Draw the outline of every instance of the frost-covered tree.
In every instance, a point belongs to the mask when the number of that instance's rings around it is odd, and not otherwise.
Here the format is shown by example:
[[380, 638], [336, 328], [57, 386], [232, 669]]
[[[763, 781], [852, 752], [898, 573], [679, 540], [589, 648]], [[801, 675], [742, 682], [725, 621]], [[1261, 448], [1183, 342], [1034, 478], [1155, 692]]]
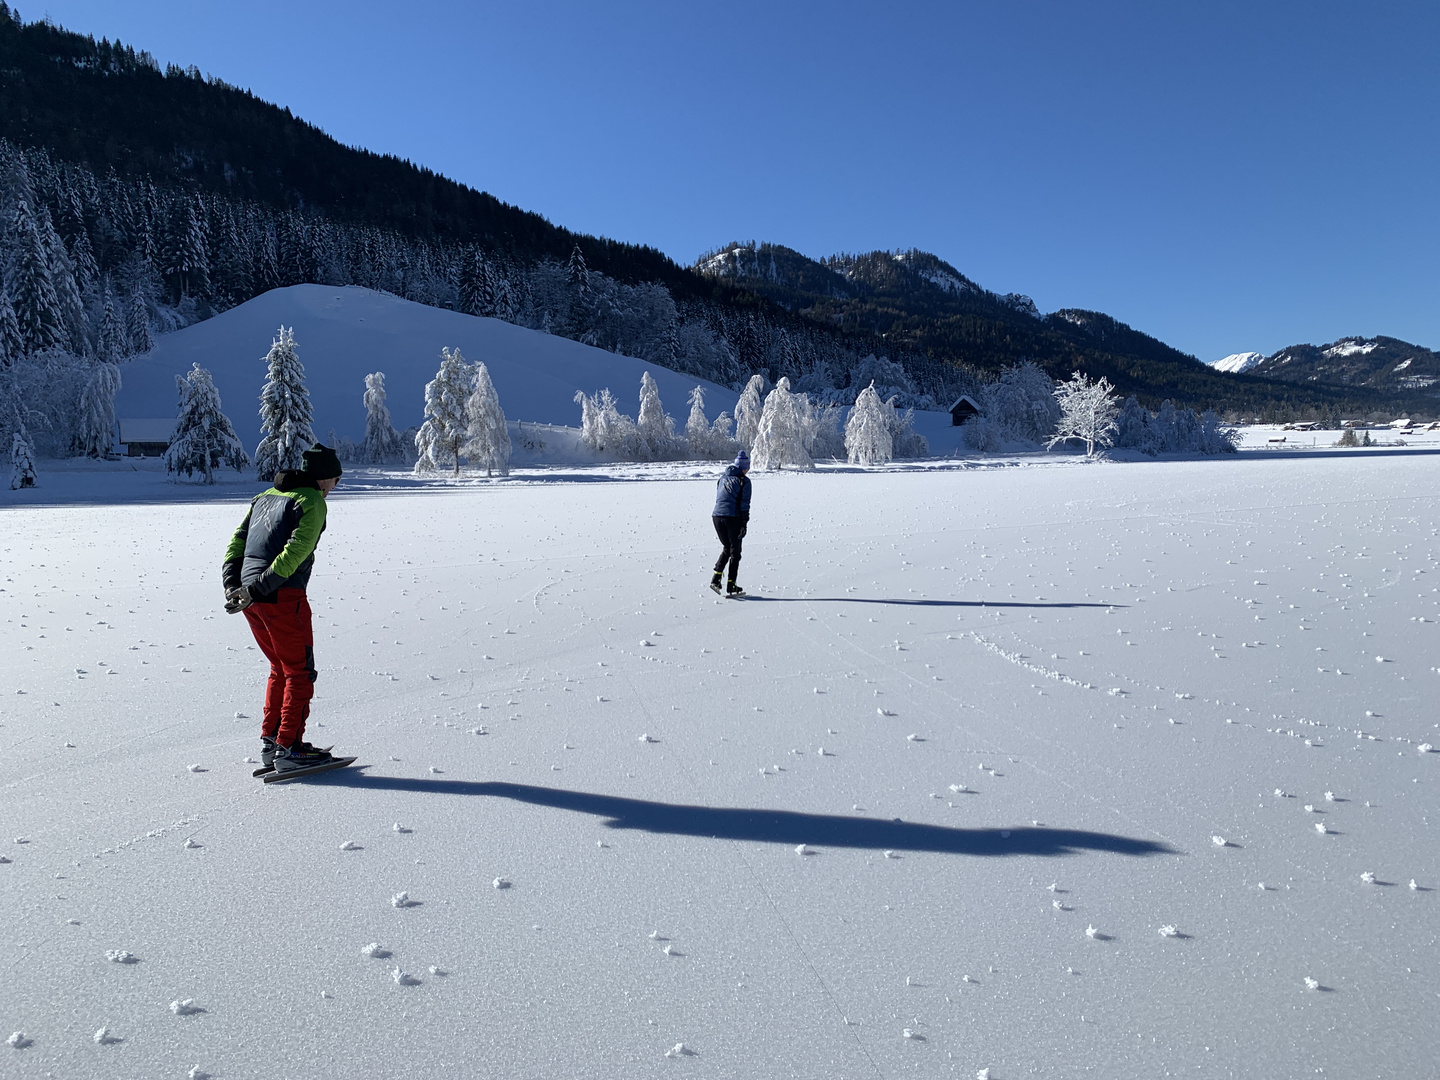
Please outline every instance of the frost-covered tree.
[[1234, 428], [1223, 424], [1220, 418], [1213, 409], [1207, 409], [1199, 418], [1195, 431], [1195, 449], [1202, 454], [1236, 453], [1242, 435]]
[[1095, 446], [1106, 447], [1113, 445], [1117, 429], [1116, 420], [1120, 409], [1113, 388], [1106, 377], [1094, 382], [1077, 370], [1070, 380], [1058, 383], [1053, 391], [1062, 413], [1054, 434], [1046, 442], [1047, 449], [1073, 438], [1085, 442], [1087, 456], [1094, 456]]
[[14, 309], [10, 301], [8, 290], [0, 282], [0, 368], [8, 369], [18, 362], [25, 353], [25, 345], [18, 323]]
[[385, 377], [383, 372], [376, 372], [365, 376], [365, 391], [363, 400], [366, 411], [366, 426], [364, 440], [359, 452], [360, 460], [368, 464], [383, 465], [400, 463], [405, 456], [400, 434], [395, 428], [386, 403]]
[[650, 459], [663, 459], [670, 456], [674, 445], [673, 425], [663, 411], [657, 384], [649, 372], [645, 371], [642, 375], [638, 417], [636, 425], [640, 438], [645, 442]]
[[860, 392], [846, 422], [844, 442], [849, 463], [866, 465], [885, 464], [893, 459], [893, 440], [890, 428], [888, 411], [872, 384]]
[[206, 484], [215, 484], [215, 470], [225, 465], [241, 472], [250, 461], [228, 417], [224, 414], [220, 396], [210, 372], [195, 363], [187, 376], [175, 376], [180, 402], [175, 431], [163, 458], [167, 471], [184, 474], [187, 478], [196, 473], [203, 475]]
[[891, 435], [893, 458], [913, 458], [929, 456], [928, 440], [913, 429], [914, 409], [908, 408], [901, 412], [898, 407], [898, 395], [892, 395], [885, 403], [887, 422]]
[[509, 475], [509, 464], [512, 448], [505, 417], [487, 367], [482, 361], [474, 364], [474, 387], [466, 402], [467, 440], [462, 450], [473, 467], [485, 467], [488, 477], [496, 473], [503, 476]]
[[107, 282], [103, 294], [103, 307], [97, 345], [97, 354], [100, 360], [112, 363], [118, 362], [128, 356], [127, 336], [112, 292]]
[[37, 478], [34, 461], [34, 446], [22, 421], [14, 432], [11, 449], [12, 471], [10, 485], [12, 490], [36, 486]]
[[704, 411], [704, 388], [698, 385], [690, 391], [687, 399], [690, 407], [684, 431], [687, 450], [691, 457], [708, 458], [710, 427], [710, 423]]
[[1113, 445], [1117, 447], [1136, 449], [1153, 455], [1155, 451], [1153, 434], [1150, 429], [1151, 416], [1148, 410], [1140, 404], [1135, 396], [1130, 395], [1116, 417], [1116, 432]]
[[80, 415], [79, 446], [81, 455], [100, 458], [112, 452], [116, 436], [115, 397], [121, 387], [121, 375], [119, 367], [114, 363], [101, 362], [94, 364], [81, 396], [79, 405]]
[[433, 473], [439, 465], [453, 463], [455, 476], [459, 476], [461, 450], [467, 439], [466, 403], [474, 381], [473, 370], [458, 348], [452, 350], [446, 347], [442, 349], [442, 362], [435, 377], [425, 387], [425, 420], [415, 438], [415, 443], [419, 456], [414, 469], [417, 474]]
[[581, 433], [581, 443], [593, 452], [602, 450], [599, 415], [596, 399], [582, 391], [577, 391], [573, 399], [582, 408]]
[[261, 430], [264, 434], [255, 454], [256, 474], [263, 480], [268, 480], [281, 470], [303, 468], [303, 452], [316, 441], [312, 428], [313, 412], [292, 329], [281, 326], [264, 361], [267, 366], [267, 378], [260, 395]]
[[61, 310], [51, 275], [48, 255], [39, 223], [27, 203], [19, 201], [12, 222], [12, 264], [8, 277], [11, 298], [25, 352], [33, 353], [61, 344], [64, 338]]
[[1054, 431], [1060, 417], [1060, 408], [1054, 394], [1054, 383], [1038, 365], [1028, 360], [1004, 369], [999, 380], [986, 386], [982, 392], [982, 406], [986, 419], [1000, 428], [1006, 438], [1036, 444], [1044, 443]]
[[765, 470], [779, 470], [788, 465], [800, 469], [813, 469], [814, 465], [807, 448], [807, 431], [797, 404], [797, 396], [791, 392], [789, 377], [782, 377], [765, 400], [751, 452], [754, 467]]
[[763, 408], [762, 398], [765, 382], [764, 375], [756, 374], [749, 379], [744, 388], [735, 410], [735, 440], [748, 450], [752, 448], [758, 429]]

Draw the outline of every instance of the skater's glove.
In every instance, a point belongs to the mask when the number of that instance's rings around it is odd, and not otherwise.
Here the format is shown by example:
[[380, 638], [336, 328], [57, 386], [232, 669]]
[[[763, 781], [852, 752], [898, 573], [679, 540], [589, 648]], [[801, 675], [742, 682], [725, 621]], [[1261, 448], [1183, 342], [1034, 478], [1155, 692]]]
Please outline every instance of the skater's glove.
[[255, 601], [248, 587], [240, 586], [227, 591], [225, 607], [225, 611], [230, 614], [239, 612], [250, 606]]

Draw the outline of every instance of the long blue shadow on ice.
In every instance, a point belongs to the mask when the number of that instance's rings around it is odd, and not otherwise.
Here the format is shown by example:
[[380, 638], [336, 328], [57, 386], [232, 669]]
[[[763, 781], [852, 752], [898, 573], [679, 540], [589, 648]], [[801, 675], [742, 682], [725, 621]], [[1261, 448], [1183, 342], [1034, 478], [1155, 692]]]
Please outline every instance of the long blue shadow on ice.
[[505, 782], [483, 782], [367, 775], [354, 769], [316, 776], [310, 783], [370, 790], [501, 798], [602, 817], [607, 828], [708, 838], [787, 844], [984, 856], [1062, 856], [1094, 851], [1135, 856], [1175, 853], [1174, 849], [1154, 841], [1097, 832], [1041, 827], [989, 828], [969, 829], [887, 820], [777, 811], [680, 805]]
[[988, 608], [1123, 608], [1128, 606], [1123, 604], [1075, 602], [1025, 602], [990, 600], [951, 600], [845, 597], [780, 597], [752, 594], [747, 594], [741, 598], [744, 602], [856, 603], [891, 605]]

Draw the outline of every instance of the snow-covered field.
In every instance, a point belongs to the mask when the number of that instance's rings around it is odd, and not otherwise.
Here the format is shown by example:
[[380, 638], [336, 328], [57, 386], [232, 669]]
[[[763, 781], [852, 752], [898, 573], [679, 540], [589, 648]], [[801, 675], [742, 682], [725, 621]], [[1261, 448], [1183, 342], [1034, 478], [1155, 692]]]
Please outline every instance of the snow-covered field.
[[977, 1077], [1417, 1077], [1433, 1069], [1440, 987], [1437, 687], [1436, 458], [1415, 453], [1244, 454], [1212, 461], [848, 470], [758, 476], [743, 579], [756, 598], [721, 602], [703, 588], [716, 546], [708, 520], [712, 471], [692, 465], [560, 470], [454, 487], [357, 474], [335, 494], [312, 588], [320, 674], [310, 736], [362, 760], [324, 779], [268, 787], [251, 778], [263, 666], [241, 620], [220, 613], [219, 555], [254, 483], [198, 492], [141, 472], [51, 473], [1, 511], [0, 817], [4, 817], [0, 1007], [0, 1073], [7, 1077]]

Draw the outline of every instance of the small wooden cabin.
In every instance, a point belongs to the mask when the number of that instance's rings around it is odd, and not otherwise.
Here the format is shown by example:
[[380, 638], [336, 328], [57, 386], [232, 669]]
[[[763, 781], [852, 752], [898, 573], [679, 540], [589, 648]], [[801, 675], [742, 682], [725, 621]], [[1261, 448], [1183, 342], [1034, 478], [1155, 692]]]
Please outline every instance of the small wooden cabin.
[[952, 417], [952, 426], [959, 426], [980, 413], [980, 409], [977, 403], [968, 395], [961, 395], [950, 407], [949, 411]]
[[126, 448], [126, 455], [132, 457], [157, 457], [164, 454], [173, 436], [176, 422], [174, 418], [119, 419], [120, 441]]

